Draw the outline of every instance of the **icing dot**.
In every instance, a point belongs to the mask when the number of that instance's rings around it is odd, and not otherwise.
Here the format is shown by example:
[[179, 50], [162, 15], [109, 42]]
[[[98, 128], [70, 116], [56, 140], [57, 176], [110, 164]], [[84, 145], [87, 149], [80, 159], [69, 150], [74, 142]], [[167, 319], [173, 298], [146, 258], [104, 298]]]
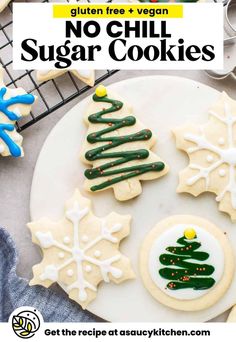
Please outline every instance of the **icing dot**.
[[65, 255], [63, 252], [59, 252], [61, 253], [58, 253], [58, 257], [61, 259], [63, 259]]
[[69, 277], [72, 277], [74, 273], [75, 272], [71, 269], [68, 269], [67, 272], [66, 272]]
[[87, 273], [91, 272], [92, 268], [90, 265], [86, 265], [85, 268], [84, 268]]
[[107, 91], [105, 87], [102, 85], [100, 85], [96, 88], [95, 93], [98, 97], [105, 97], [107, 95]]
[[100, 257], [101, 255], [101, 251], [97, 250], [95, 250], [94, 255], [96, 257]]
[[0, 153], [4, 152], [5, 148], [3, 144], [0, 144]]
[[82, 241], [85, 242], [87, 242], [89, 239], [87, 235], [83, 235], [82, 237]]
[[70, 242], [70, 238], [67, 236], [66, 235], [63, 239], [63, 241], [65, 244], [69, 244]]
[[192, 185], [192, 181], [193, 180], [189, 179], [186, 181], [186, 185], [190, 185], [188, 186]]
[[226, 171], [224, 169], [220, 169], [219, 172], [219, 176], [224, 177], [226, 175]]
[[212, 162], [214, 159], [212, 155], [207, 155], [206, 159], [208, 162]]
[[220, 145], [224, 145], [225, 143], [225, 139], [222, 137], [221, 136], [218, 140], [218, 144]]
[[[186, 239], [191, 240], [195, 238], [196, 236], [196, 232], [193, 228], [189, 228], [184, 231], [184, 235]], [[186, 247], [186, 251], [187, 250], [190, 248]]]

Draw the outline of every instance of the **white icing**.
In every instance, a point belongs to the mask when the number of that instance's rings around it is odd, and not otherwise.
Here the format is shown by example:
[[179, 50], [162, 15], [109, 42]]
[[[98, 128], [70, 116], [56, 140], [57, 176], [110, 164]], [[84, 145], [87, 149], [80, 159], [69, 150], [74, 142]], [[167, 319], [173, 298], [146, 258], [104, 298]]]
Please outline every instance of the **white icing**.
[[65, 244], [69, 244], [70, 242], [70, 238], [67, 236], [66, 235], [63, 239], [63, 241]]
[[204, 261], [198, 261], [191, 259], [187, 260], [190, 262], [196, 262], [199, 264], [206, 264], [211, 265], [216, 269], [211, 276], [216, 282], [214, 286], [218, 283], [222, 276], [224, 271], [224, 253], [220, 244], [215, 237], [202, 228], [191, 224], [177, 224], [163, 232], [164, 233], [155, 240], [154, 240], [150, 250], [148, 267], [150, 275], [156, 286], [171, 297], [182, 300], [189, 300], [198, 298], [204, 295], [212, 289], [204, 290], [183, 289], [175, 290], [171, 290], [165, 287], [170, 280], [162, 278], [159, 273], [160, 268], [168, 267], [161, 264], [159, 260], [160, 255], [164, 253], [168, 253], [165, 249], [169, 246], [180, 246], [177, 242], [178, 239], [183, 236], [184, 230], [190, 227], [196, 231], [197, 237], [196, 241], [200, 242], [201, 246], [198, 251], [203, 251], [209, 253], [209, 258]]
[[122, 225], [120, 224], [116, 224], [109, 230], [106, 226], [105, 220], [104, 222], [103, 220], [101, 231], [102, 229], [102, 234], [103, 238], [114, 243], [118, 242], [118, 239], [116, 237], [112, 236], [112, 234], [118, 232], [122, 229]]
[[94, 255], [97, 259], [98, 258], [101, 256], [101, 251], [97, 250], [94, 251]]
[[58, 268], [54, 265], [48, 265], [44, 268], [44, 272], [40, 275], [40, 279], [43, 280], [52, 280], [50, 281], [54, 282], [58, 280]]
[[222, 177], [224, 177], [226, 175], [226, 171], [224, 169], [220, 169], [219, 171], [219, 175]]
[[69, 277], [72, 277], [74, 275], [74, 271], [72, 269], [68, 269], [67, 272], [66, 272]]
[[92, 267], [90, 265], [86, 265], [85, 268], [84, 268], [87, 273], [90, 273], [92, 271]]
[[21, 112], [19, 108], [17, 107], [15, 107], [13, 113], [14, 111], [14, 113], [19, 119], [21, 116]]
[[53, 246], [54, 242], [53, 236], [52, 236], [51, 232], [49, 232], [43, 233], [39, 231], [35, 233], [35, 235], [39, 241], [41, 246], [44, 248], [48, 248], [52, 246]]
[[[195, 175], [189, 178], [185, 183], [190, 186], [196, 183], [198, 180], [203, 179], [205, 180], [205, 190], [207, 191], [209, 187], [211, 171], [212, 172], [223, 164], [228, 164], [229, 168], [229, 177], [228, 182], [221, 192], [216, 198], [216, 201], [221, 201], [228, 192], [230, 194], [231, 204], [233, 209], [236, 209], [236, 174], [235, 170], [236, 164], [236, 148], [234, 145], [234, 139], [233, 135], [234, 125], [236, 122], [236, 116], [233, 116], [231, 111], [227, 102], [224, 102], [224, 110], [225, 116], [221, 116], [216, 113], [212, 111], [209, 113], [221, 122], [225, 124], [227, 129], [227, 142], [228, 148], [223, 149], [213, 144], [205, 137], [203, 133], [199, 136], [195, 135], [197, 134], [188, 133], [184, 135], [184, 139], [193, 143], [197, 146], [191, 147], [186, 151], [190, 154], [198, 151], [207, 150], [217, 155], [216, 161], [208, 167], [203, 167], [197, 164], [190, 164], [189, 167], [194, 170], [199, 171]], [[220, 137], [218, 142], [223, 142], [222, 137]]]
[[[105, 282], [110, 282], [109, 275], [110, 274], [117, 279], [122, 277], [123, 273], [120, 269], [111, 265], [115, 262], [119, 261], [121, 256], [118, 254], [103, 260], [99, 260], [86, 254], [86, 252], [97, 245], [101, 240], [107, 240], [113, 243], [117, 243], [118, 239], [112, 235], [122, 229], [122, 224], [114, 224], [111, 228], [107, 228], [105, 220], [102, 221], [100, 233], [96, 238], [89, 240], [89, 238], [83, 249], [80, 245], [79, 230], [79, 223], [89, 212], [89, 208], [80, 208], [79, 202], [75, 202], [72, 208], [66, 211], [66, 218], [72, 222], [73, 226], [73, 234], [72, 247], [65, 246], [72, 241], [68, 236], [65, 236], [63, 240], [64, 243], [60, 243], [55, 240], [50, 232], [44, 233], [37, 232], [37, 237], [41, 245], [47, 248], [54, 246], [62, 250], [58, 255], [60, 257], [64, 257], [63, 252], [68, 252], [71, 256], [60, 265], [49, 265], [45, 267], [43, 272], [40, 276], [41, 281], [48, 279], [52, 281], [57, 281], [68, 294], [73, 289], [78, 289], [78, 299], [83, 302], [88, 299], [88, 295], [85, 289], [89, 289], [96, 292], [97, 291], [96, 287], [87, 281], [84, 276], [82, 262], [85, 261], [91, 264], [84, 267], [87, 273], [91, 272], [92, 268], [91, 265], [94, 265], [99, 267], [102, 277]], [[59, 271], [70, 265], [70, 264], [76, 262], [76, 281], [67, 286], [59, 281], [58, 278]], [[68, 269], [66, 273], [70, 277], [74, 275], [73, 269]], [[101, 251], [95, 249], [95, 253], [98, 257], [101, 255]], [[82, 235], [81, 240], [83, 240], [84, 235]]]
[[218, 140], [218, 144], [220, 145], [224, 145], [225, 143], [225, 139], [222, 137], [221, 136]]
[[58, 255], [59, 258], [62, 259], [66, 256], [65, 255], [63, 252], [59, 252]]
[[88, 242], [89, 239], [87, 235], [83, 235], [82, 238], [82, 242]]
[[206, 158], [209, 163], [213, 161], [214, 159], [215, 158], [211, 155], [207, 155], [207, 157]]

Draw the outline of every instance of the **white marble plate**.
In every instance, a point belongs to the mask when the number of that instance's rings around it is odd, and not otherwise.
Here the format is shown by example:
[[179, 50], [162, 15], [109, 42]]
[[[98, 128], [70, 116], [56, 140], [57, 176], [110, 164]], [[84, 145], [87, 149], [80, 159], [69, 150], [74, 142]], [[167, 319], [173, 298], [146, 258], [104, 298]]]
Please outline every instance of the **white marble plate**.
[[[186, 194], [176, 194], [175, 190], [178, 182], [178, 172], [187, 165], [188, 160], [185, 154], [176, 150], [174, 138], [171, 133], [171, 128], [187, 121], [199, 123], [207, 121], [207, 109], [217, 98], [219, 94], [216, 90], [196, 82], [182, 78], [158, 76], [129, 79], [112, 85], [111, 89], [118, 93], [133, 105], [134, 112], [157, 136], [158, 140], [155, 150], [170, 166], [169, 174], [160, 179], [143, 183], [143, 193], [136, 199], [123, 203], [116, 201], [111, 190], [93, 194], [85, 194], [93, 200], [95, 214], [103, 216], [114, 210], [122, 214], [129, 214], [133, 216], [131, 235], [121, 245], [121, 251], [130, 257], [137, 276], [136, 280], [126, 282], [120, 285], [108, 284], [102, 284], [99, 288], [97, 299], [87, 307], [90, 311], [107, 320], [115, 322], [120, 321], [174, 322], [185, 321], [205, 321], [217, 316], [236, 303], [236, 277], [226, 295], [214, 306], [204, 311], [187, 313], [170, 309], [156, 302], [144, 287], [140, 277], [138, 265], [138, 256], [140, 245], [148, 231], [160, 220], [170, 215], [183, 214], [199, 215], [218, 225], [222, 230], [227, 232], [236, 252], [236, 226], [231, 223], [229, 217], [219, 212], [213, 195], [205, 194], [196, 198]], [[79, 159], [79, 152], [81, 144], [86, 135], [86, 129], [82, 117], [89, 99], [87, 98], [79, 103], [62, 118], [50, 133], [39, 156], [34, 175], [31, 192], [31, 215], [33, 220], [38, 219], [42, 216], [47, 216], [53, 219], [59, 219], [63, 214], [63, 206], [66, 199], [70, 197], [76, 187], [83, 188], [84, 177], [83, 173], [85, 168]]]

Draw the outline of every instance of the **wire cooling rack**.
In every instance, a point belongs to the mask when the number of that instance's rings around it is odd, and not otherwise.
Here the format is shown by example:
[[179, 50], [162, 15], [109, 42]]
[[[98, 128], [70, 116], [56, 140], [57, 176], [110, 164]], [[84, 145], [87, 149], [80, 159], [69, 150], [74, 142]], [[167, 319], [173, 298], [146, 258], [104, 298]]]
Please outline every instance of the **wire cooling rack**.
[[[80, 81], [69, 72], [54, 80], [47, 81], [39, 84], [35, 76], [35, 71], [31, 70], [17, 71], [13, 70], [12, 65], [12, 4], [10, 3], [6, 9], [0, 14], [0, 62], [5, 70], [5, 82], [7, 86], [23, 87], [26, 91], [35, 95], [38, 97], [37, 104], [34, 106], [32, 111], [29, 116], [25, 117], [17, 123], [17, 130], [21, 131], [37, 122], [59, 108], [87, 91], [91, 88]], [[119, 70], [105, 70], [101, 71], [96, 71], [96, 78], [95, 85], [103, 81], [118, 71]], [[35, 1], [38, 2], [56, 2], [49, 0]], [[24, 0], [27, 2], [33, 2], [33, 0]]]

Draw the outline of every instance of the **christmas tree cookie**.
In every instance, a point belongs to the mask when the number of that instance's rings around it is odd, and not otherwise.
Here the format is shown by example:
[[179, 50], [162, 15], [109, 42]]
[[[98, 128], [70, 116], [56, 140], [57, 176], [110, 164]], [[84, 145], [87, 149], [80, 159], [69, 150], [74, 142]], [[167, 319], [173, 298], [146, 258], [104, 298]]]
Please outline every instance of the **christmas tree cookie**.
[[43, 218], [38, 221], [27, 224], [31, 231], [33, 242], [37, 244], [42, 248], [43, 254], [43, 259], [41, 263], [33, 267], [34, 278], [30, 281], [30, 285], [41, 285], [47, 287], [56, 282], [68, 293], [69, 297], [77, 302], [85, 309], [90, 302], [95, 299], [97, 292], [97, 286], [103, 281], [107, 283], [111, 281], [118, 284], [128, 279], [134, 278], [129, 259], [119, 252], [119, 247], [120, 241], [130, 234], [130, 215], [119, 215], [114, 212], [103, 218], [99, 218], [94, 215], [91, 210], [91, 202], [82, 196], [77, 189], [73, 196], [66, 204], [65, 216], [59, 222], [54, 222], [47, 218]]
[[179, 185], [177, 189], [178, 193], [186, 192], [196, 196], [204, 192], [211, 192], [217, 195], [216, 200], [219, 204], [219, 210], [228, 213], [233, 221], [236, 222], [236, 101], [232, 100], [226, 93], [222, 93], [219, 99], [209, 110], [209, 117], [208, 122], [201, 126], [193, 124], [187, 124], [181, 127], [174, 129], [176, 140], [177, 148], [186, 152], [189, 157], [189, 163], [188, 167], [181, 171], [179, 177]]
[[16, 132], [15, 123], [25, 116], [29, 114], [33, 103], [36, 101], [36, 97], [32, 94], [28, 94], [21, 88], [10, 89], [5, 86], [3, 80], [3, 76], [4, 70], [0, 65], [0, 155], [5, 156], [22, 157], [24, 154], [22, 147], [22, 143], [23, 139], [21, 135]]
[[142, 278], [145, 286], [154, 298], [163, 304], [176, 310], [191, 311], [203, 310], [213, 305], [223, 296], [230, 286], [234, 272], [234, 258], [231, 246], [225, 234], [218, 228], [210, 222], [199, 217], [183, 215], [179, 215], [170, 217], [158, 223], [155, 227], [146, 237], [143, 243], [140, 255], [140, 266]]
[[[56, 69], [54, 70], [37, 70], [36, 75], [37, 80], [40, 82], [48, 81], [49, 80], [54, 79], [64, 74], [69, 71], [66, 69]], [[94, 70], [83, 70], [78, 69], [76, 70], [71, 70], [71, 73], [74, 75], [80, 80], [86, 84], [90, 86], [93, 86], [95, 81], [95, 74]]]
[[85, 172], [85, 189], [94, 192], [105, 190], [113, 188], [115, 196], [118, 200], [123, 201], [128, 200], [138, 195], [142, 192], [141, 181], [155, 179], [165, 175], [168, 171], [168, 167], [151, 149], [154, 145], [156, 140], [150, 129], [145, 128], [143, 124], [134, 116], [130, 107], [116, 95], [112, 93], [103, 86], [98, 86], [85, 115], [85, 120], [88, 126], [88, 133], [87, 138], [81, 151], [81, 158], [84, 163], [90, 166]]

